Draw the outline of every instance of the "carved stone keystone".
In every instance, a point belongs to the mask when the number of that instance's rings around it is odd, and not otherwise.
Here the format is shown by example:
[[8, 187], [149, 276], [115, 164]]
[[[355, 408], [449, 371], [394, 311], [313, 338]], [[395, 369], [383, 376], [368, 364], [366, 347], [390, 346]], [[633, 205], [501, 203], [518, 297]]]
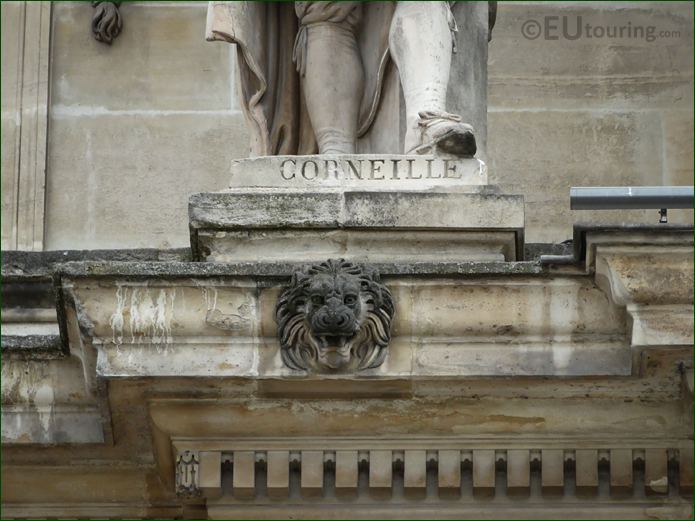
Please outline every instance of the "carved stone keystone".
[[349, 372], [377, 367], [382, 364], [387, 354], [391, 324], [394, 313], [394, 305], [390, 291], [383, 285], [377, 272], [341, 259], [331, 259], [320, 264], [307, 266], [294, 274], [290, 284], [280, 296], [276, 309], [276, 318], [283, 362], [292, 369], [320, 372]]

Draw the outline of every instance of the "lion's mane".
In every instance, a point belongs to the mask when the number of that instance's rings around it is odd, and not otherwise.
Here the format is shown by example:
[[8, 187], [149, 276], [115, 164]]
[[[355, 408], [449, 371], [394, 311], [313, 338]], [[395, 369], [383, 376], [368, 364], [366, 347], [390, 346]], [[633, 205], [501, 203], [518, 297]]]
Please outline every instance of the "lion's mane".
[[290, 368], [298, 370], [326, 371], [319, 363], [320, 342], [313, 334], [307, 320], [306, 307], [309, 298], [308, 289], [313, 277], [317, 275], [347, 276], [354, 277], [359, 280], [362, 309], [358, 319], [359, 329], [348, 341], [351, 360], [347, 370], [360, 370], [374, 368], [382, 364], [387, 354], [391, 324], [394, 313], [394, 305], [391, 293], [381, 282], [378, 272], [346, 261], [342, 259], [336, 260], [331, 259], [320, 264], [308, 266], [294, 274], [289, 285], [282, 293], [277, 303], [275, 316], [277, 324], [283, 362]]

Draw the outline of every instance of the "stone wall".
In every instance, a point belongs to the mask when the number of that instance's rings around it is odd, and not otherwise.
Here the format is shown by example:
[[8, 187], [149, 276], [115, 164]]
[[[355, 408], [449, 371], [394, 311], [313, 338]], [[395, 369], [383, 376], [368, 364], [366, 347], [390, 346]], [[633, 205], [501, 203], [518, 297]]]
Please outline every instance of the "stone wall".
[[[231, 45], [204, 42], [206, 2], [136, 2], [123, 4], [124, 31], [110, 47], [94, 40], [89, 30], [93, 7], [83, 2], [52, 3], [49, 80], [41, 80], [41, 42], [46, 43], [47, 30], [25, 31], [18, 21], [25, 4], [3, 2], [2, 61], [3, 90], [2, 103], [2, 247], [8, 249], [178, 248], [188, 245], [187, 200], [190, 193], [223, 189], [228, 184], [230, 160], [247, 156], [248, 137], [237, 100], [235, 50]], [[656, 212], [569, 212], [568, 187], [578, 185], [626, 185], [693, 184], [693, 128], [692, 5], [687, 3], [649, 2], [581, 3], [501, 2], [489, 60], [489, 148], [491, 182], [526, 197], [527, 242], [560, 242], [570, 237], [575, 220], [656, 222]], [[593, 25], [655, 26], [658, 31], [679, 31], [680, 35], [648, 41], [638, 38], [525, 39], [521, 32], [524, 22], [550, 15], [567, 15], [572, 29], [577, 17]], [[29, 87], [43, 83], [49, 86], [47, 143], [45, 147], [45, 216], [41, 155], [29, 178], [20, 151], [41, 150], [41, 125], [28, 116], [41, 113], [41, 101]], [[39, 148], [20, 138], [19, 127], [34, 129]], [[672, 221], [692, 220], [692, 211], [672, 212]], [[39, 59], [33, 70], [27, 54]], [[26, 71], [35, 70], [40, 78], [33, 80]], [[32, 209], [24, 218], [19, 210]]]
[[[557, 242], [571, 237], [571, 223], [576, 221], [619, 222], [657, 222], [656, 211], [601, 211], [596, 214], [569, 210], [569, 186], [693, 185], [693, 6], [687, 3], [669, 2], [500, 2], [497, 24], [489, 50], [489, 152], [491, 164], [491, 181], [526, 197], [526, 239], [530, 242]], [[568, 35], [575, 35], [577, 19], [581, 17], [582, 25], [605, 26], [654, 27], [657, 35], [663, 31], [678, 32], [649, 42], [644, 38], [588, 38], [585, 34], [573, 41], [562, 37], [563, 16], [568, 20]], [[544, 25], [547, 16], [556, 16], [559, 30], [547, 34], [560, 39], [547, 41], [544, 34], [534, 40], [524, 38], [522, 30], [534, 21]], [[692, 222], [692, 211], [671, 211], [671, 222]]]
[[128, 3], [123, 6], [124, 30], [111, 47], [95, 41], [90, 33], [91, 5], [80, 3], [54, 4], [52, 93], [49, 145], [46, 248], [178, 247], [187, 245], [187, 198], [192, 192], [218, 190], [227, 185], [230, 159], [246, 155], [247, 137], [231, 78], [235, 70], [230, 47], [204, 41], [206, 3]]
[[[693, 228], [657, 225], [650, 227], [576, 230], [579, 255], [572, 264], [552, 265], [531, 262], [385, 263], [376, 264], [396, 308], [387, 357], [379, 367], [340, 373], [294, 371], [284, 364], [272, 310], [295, 267], [285, 262], [193, 262], [160, 252], [10, 253], [3, 255], [2, 418], [2, 519], [80, 518], [229, 519], [304, 518], [365, 519], [397, 518], [438, 519], [692, 519], [693, 417]], [[31, 322], [46, 316], [56, 306], [63, 340], [54, 343]]]

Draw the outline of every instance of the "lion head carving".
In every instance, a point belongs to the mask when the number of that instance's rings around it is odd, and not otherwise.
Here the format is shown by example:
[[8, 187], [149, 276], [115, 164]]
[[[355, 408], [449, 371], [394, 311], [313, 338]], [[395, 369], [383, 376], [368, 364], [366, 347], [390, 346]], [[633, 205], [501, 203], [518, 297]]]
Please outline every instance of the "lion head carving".
[[292, 369], [322, 372], [340, 372], [361, 370], [380, 366], [386, 357], [394, 306], [390, 291], [383, 285], [377, 272], [343, 260], [332, 259], [317, 265], [307, 266], [294, 274], [290, 284], [281, 295], [276, 306], [276, 318], [283, 362]]

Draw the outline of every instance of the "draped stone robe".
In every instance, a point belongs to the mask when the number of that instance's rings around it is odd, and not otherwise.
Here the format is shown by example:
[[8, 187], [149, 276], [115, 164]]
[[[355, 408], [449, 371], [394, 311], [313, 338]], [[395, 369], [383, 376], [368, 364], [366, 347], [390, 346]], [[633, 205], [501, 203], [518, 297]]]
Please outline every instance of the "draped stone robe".
[[[302, 45], [298, 17], [302, 13], [293, 2], [214, 2], [209, 2], [206, 35], [207, 39], [235, 43], [237, 47], [243, 109], [248, 120], [251, 139], [251, 156], [317, 154], [318, 148], [302, 94], [301, 76], [293, 59], [296, 55], [296, 45]], [[397, 71], [390, 58], [388, 46], [389, 29], [396, 2], [364, 2], [357, 39], [365, 75], [365, 85], [358, 121], [358, 153], [402, 153], [404, 129], [404, 108]], [[458, 29], [457, 40], [458, 52], [452, 57], [452, 71], [447, 98], [449, 111], [461, 114], [475, 126], [479, 150], [484, 151], [486, 124], [487, 40], [494, 17], [486, 2], [462, 2], [452, 7]]]

